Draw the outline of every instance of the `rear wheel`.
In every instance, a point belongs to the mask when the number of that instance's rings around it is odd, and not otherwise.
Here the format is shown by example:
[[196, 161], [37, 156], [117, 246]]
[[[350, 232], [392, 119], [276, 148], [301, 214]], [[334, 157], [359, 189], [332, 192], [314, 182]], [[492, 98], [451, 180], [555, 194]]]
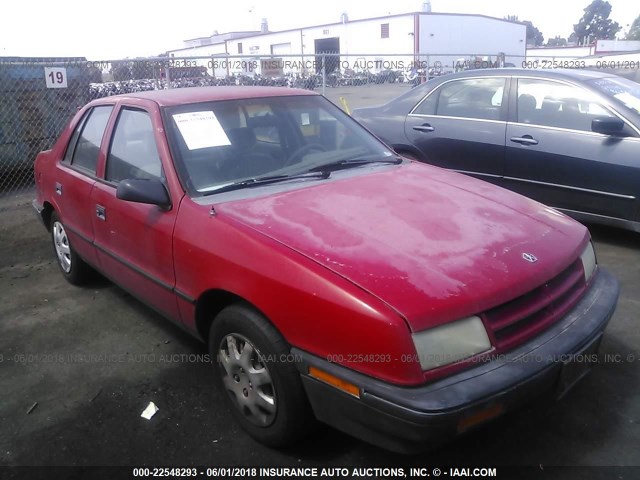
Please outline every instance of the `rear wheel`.
[[297, 368], [289, 355], [289, 347], [276, 329], [259, 313], [245, 305], [234, 305], [224, 309], [214, 320], [210, 333], [209, 348], [215, 365], [216, 383], [226, 398], [235, 418], [247, 433], [260, 442], [270, 446], [281, 447], [289, 445], [304, 437], [313, 423], [311, 412]]
[[51, 214], [50, 227], [52, 238], [53, 249], [57, 259], [58, 265], [62, 273], [66, 280], [75, 285], [79, 285], [85, 283], [90, 276], [91, 272], [91, 268], [81, 259], [73, 249], [66, 230], [56, 212]]

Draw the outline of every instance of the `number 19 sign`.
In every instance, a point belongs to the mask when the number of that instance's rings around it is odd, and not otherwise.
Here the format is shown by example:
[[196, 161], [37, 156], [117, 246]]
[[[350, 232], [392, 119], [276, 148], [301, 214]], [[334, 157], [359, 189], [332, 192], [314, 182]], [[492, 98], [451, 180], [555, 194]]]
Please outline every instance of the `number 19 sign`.
[[47, 88], [67, 88], [67, 75], [66, 68], [58, 67], [44, 67], [45, 77], [46, 84]]

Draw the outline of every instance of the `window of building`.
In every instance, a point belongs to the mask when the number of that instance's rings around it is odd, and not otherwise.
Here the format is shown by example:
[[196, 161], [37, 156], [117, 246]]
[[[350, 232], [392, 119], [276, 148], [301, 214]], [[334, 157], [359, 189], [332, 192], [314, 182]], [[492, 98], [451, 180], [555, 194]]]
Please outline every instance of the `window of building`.
[[384, 23], [386, 24], [381, 24], [381, 38], [389, 38], [389, 23]]

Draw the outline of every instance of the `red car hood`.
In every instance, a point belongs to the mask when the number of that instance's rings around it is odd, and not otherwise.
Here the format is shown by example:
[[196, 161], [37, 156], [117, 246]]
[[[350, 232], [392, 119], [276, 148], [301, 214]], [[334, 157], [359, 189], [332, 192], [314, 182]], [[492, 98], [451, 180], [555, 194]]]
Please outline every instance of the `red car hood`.
[[[411, 162], [397, 167], [376, 167], [372, 173], [322, 183], [299, 189], [216, 205], [219, 216], [230, 216], [325, 266], [384, 301], [406, 318], [411, 328], [416, 331], [477, 313], [512, 299], [542, 284], [560, 272], [577, 258], [585, 244], [588, 233], [580, 224], [542, 205], [511, 192], [474, 179], [437, 168]], [[523, 253], [531, 253], [538, 259], [534, 264], [524, 260]]]

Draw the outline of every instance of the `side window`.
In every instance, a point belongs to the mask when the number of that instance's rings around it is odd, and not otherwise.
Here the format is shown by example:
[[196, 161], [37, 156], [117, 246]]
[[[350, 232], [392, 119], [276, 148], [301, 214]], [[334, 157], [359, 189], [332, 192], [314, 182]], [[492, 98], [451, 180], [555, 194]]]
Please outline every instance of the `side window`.
[[502, 106], [506, 79], [502, 78], [481, 78], [479, 79], [468, 79], [452, 81], [441, 86], [439, 96], [435, 107], [436, 115], [491, 120], [503, 120], [503, 110]]
[[91, 111], [87, 111], [78, 123], [67, 145], [63, 161], [67, 163], [71, 163], [75, 148], [78, 142], [79, 137], [83, 127], [88, 117], [91, 113]]
[[163, 178], [162, 164], [157, 150], [151, 118], [147, 112], [140, 110], [124, 108], [119, 115], [107, 159], [105, 179], [109, 181], [116, 182], [130, 178], [150, 179], [155, 178]]
[[90, 113], [83, 125], [81, 124], [81, 132], [77, 138], [77, 142], [75, 146], [71, 160], [71, 164], [81, 168], [95, 175], [96, 169], [102, 138], [109, 118], [114, 106], [100, 106], [94, 108]]
[[413, 113], [423, 115], [435, 115], [436, 113], [438, 101], [440, 94], [441, 89], [438, 88], [422, 101]]
[[580, 88], [552, 81], [532, 79], [518, 79], [517, 119], [518, 123], [534, 124], [546, 126], [585, 131], [591, 131], [591, 123], [594, 118], [604, 116], [613, 117], [602, 105], [600, 105], [591, 93]]

